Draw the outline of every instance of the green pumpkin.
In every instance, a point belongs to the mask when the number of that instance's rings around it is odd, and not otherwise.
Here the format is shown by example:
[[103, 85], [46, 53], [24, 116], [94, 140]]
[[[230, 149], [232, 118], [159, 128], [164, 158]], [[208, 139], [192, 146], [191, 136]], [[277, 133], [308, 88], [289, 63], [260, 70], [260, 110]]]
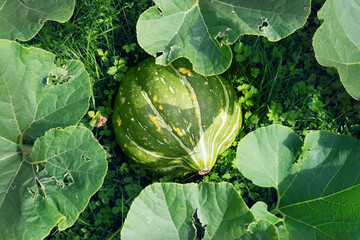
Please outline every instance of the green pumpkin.
[[202, 175], [208, 173], [215, 163], [217, 156], [230, 146], [234, 140], [241, 125], [241, 110], [234, 90], [226, 81], [219, 76], [213, 76], [207, 77], [197, 74], [191, 70], [191, 64], [185, 59], [180, 59], [166, 67], [155, 64], [152, 58], [144, 61], [128, 71], [120, 85], [114, 106], [113, 123], [117, 141], [125, 153], [131, 158], [156, 172], [169, 175], [181, 175], [192, 172], [197, 172]]

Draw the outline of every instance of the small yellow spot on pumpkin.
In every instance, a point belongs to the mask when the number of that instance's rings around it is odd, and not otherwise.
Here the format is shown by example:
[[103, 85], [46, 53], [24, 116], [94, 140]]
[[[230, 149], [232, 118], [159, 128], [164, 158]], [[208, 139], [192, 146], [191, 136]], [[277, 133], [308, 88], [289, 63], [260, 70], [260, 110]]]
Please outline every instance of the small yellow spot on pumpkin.
[[185, 74], [186, 74], [191, 77], [192, 75], [191, 71], [185, 68], [179, 68], [180, 73]]
[[163, 109], [162, 105], [159, 105], [159, 109], [162, 110], [163, 110]]
[[121, 120], [119, 118], [117, 121], [118, 126], [120, 127], [121, 125]]
[[157, 131], [159, 131], [160, 132], [161, 130], [161, 126], [156, 116], [155, 116], [151, 114], [149, 114], [149, 117], [152, 122], [156, 125], [157, 129]]
[[192, 145], [194, 146], [194, 143], [192, 138], [190, 136], [189, 139]]
[[173, 126], [172, 125], [173, 128], [179, 136], [182, 136], [183, 134], [180, 129]]

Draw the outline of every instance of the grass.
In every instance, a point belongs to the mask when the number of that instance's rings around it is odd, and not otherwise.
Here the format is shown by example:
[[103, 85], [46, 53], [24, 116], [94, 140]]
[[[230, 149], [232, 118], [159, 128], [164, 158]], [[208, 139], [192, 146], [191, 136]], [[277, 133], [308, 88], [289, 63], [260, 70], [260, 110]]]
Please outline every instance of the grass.
[[273, 189], [257, 187], [243, 177], [233, 166], [237, 142], [249, 132], [259, 127], [275, 123], [280, 123], [291, 127], [299, 134], [313, 130], [327, 130], [360, 138], [360, 105], [347, 94], [341, 84], [336, 70], [320, 66], [316, 61], [312, 47], [312, 36], [320, 24], [315, 14], [324, 1], [314, 1], [312, 13], [306, 25], [295, 33], [279, 42], [269, 42], [266, 38], [253, 36], [243, 36], [233, 47], [235, 59], [231, 67], [224, 75], [234, 86], [244, 110], [244, 122], [242, 130], [233, 145], [220, 156], [211, 173], [205, 176], [190, 175], [180, 178], [164, 177], [153, 175], [127, 158], [116, 144], [111, 125], [112, 104], [117, 87], [127, 70], [148, 56], [138, 45], [136, 39], [135, 27], [138, 16], [151, 5], [153, 1], [141, 0], [131, 2], [104, 0], [83, 0], [77, 2], [73, 17], [66, 23], [47, 22], [35, 38], [25, 44], [39, 47], [57, 54], [56, 64], [61, 65], [68, 59], [76, 59], [83, 62], [90, 76], [93, 87], [90, 111], [100, 111], [103, 116], [108, 118], [107, 124], [100, 128], [94, 128], [89, 125], [92, 117], [86, 116], [80, 123], [92, 130], [107, 152], [109, 170], [102, 187], [92, 198], [87, 208], [80, 216], [74, 226], [62, 232], [54, 229], [47, 239], [105, 239], [111, 237], [119, 240], [119, 232], [132, 202], [142, 189], [153, 182], [214, 182], [227, 181], [232, 183], [240, 192], [249, 207], [256, 201], [261, 200], [272, 206], [277, 200]]

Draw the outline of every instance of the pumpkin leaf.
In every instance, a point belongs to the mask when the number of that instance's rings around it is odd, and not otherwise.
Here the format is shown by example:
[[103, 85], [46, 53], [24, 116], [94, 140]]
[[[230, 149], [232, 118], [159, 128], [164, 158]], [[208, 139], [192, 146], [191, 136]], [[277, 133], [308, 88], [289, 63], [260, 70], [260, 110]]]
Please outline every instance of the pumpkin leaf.
[[310, 12], [310, 0], [278, 1], [267, 1], [259, 0], [247, 1], [221, 0], [212, 1], [206, 0], [187, 0], [183, 1], [169, 0], [154, 0], [156, 6], [151, 7], [140, 16], [137, 25], [137, 36], [140, 46], [156, 58], [156, 64], [167, 65], [179, 57], [187, 57], [193, 64], [194, 71], [204, 75], [211, 75], [223, 73], [230, 65], [232, 60], [232, 52], [229, 46], [235, 42], [240, 35], [256, 35], [265, 36], [272, 41], [276, 41], [289, 35], [304, 25]]
[[[266, 239], [277, 239], [277, 233], [274, 226], [269, 221], [263, 220], [257, 221], [252, 214], [238, 193], [230, 183], [205, 183], [195, 184], [155, 183], [144, 189], [134, 201], [131, 207], [122, 229], [121, 235], [121, 239], [195, 239], [196, 233], [194, 223], [197, 219], [205, 230], [203, 239], [257, 239], [253, 236], [261, 236], [272, 237]], [[143, 229], [139, 232], [139, 226]]]
[[[90, 196], [94, 194], [101, 185], [107, 169], [105, 152], [89, 130], [85, 128], [71, 125], [77, 123], [87, 111], [90, 97], [90, 81], [83, 65], [77, 61], [68, 61], [65, 67], [59, 68], [53, 64], [54, 55], [43, 50], [35, 48], [24, 48], [18, 43], [6, 40], [0, 40], [0, 105], [0, 167], [1, 171], [0, 180], [0, 239], [40, 239], [45, 237], [56, 224], [62, 230], [72, 225], [88, 203]], [[63, 130], [57, 127], [68, 127]]]
[[254, 216], [258, 219], [263, 219], [267, 220], [272, 223], [275, 224], [280, 220], [279, 218], [267, 211], [267, 207], [266, 203], [259, 201], [260, 202], [256, 202], [250, 209]]
[[75, 0], [65, 0], [61, 1], [55, 0], [24, 0], [10, 1], [2, 0], [0, 3], [0, 24], [1, 28], [0, 33], [0, 38], [12, 40], [16, 39], [26, 41], [34, 37], [44, 24], [45, 21], [50, 20], [61, 22], [66, 22], [72, 16], [75, 5]]
[[284, 216], [284, 224], [289, 234], [290, 239], [353, 239], [359, 236], [360, 232], [360, 142], [353, 138], [321, 131], [312, 132], [307, 134], [303, 144], [298, 136], [289, 128], [278, 125], [273, 125], [264, 128], [260, 128], [247, 135], [239, 142], [236, 159], [236, 164], [243, 175], [258, 185], [264, 187], [274, 187], [278, 192], [278, 212]]
[[318, 18], [324, 20], [323, 24], [317, 30], [313, 38], [313, 45], [317, 61], [322, 65], [330, 67], [334, 67], [338, 69], [341, 81], [348, 93], [356, 100], [360, 100], [360, 26], [359, 22], [360, 2], [359, 0], [351, 0], [347, 1], [341, 0], [327, 0], [318, 13]]
[[274, 224], [268, 221], [263, 219], [260, 219], [250, 224], [248, 228], [248, 233], [244, 236], [239, 239], [244, 240], [251, 240], [258, 239], [256, 240], [267, 239], [275, 240], [279, 239], [279, 235], [277, 229]]

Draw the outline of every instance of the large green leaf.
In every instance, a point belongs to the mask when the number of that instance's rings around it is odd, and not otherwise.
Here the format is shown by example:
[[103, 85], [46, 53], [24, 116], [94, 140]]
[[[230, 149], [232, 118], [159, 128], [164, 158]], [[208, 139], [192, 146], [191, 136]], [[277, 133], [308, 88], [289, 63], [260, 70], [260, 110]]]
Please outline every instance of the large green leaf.
[[0, 39], [8, 39], [12, 40], [17, 39], [25, 41], [30, 39], [36, 35], [43, 25], [46, 20], [54, 20], [60, 22], [66, 22], [72, 16], [75, 5], [75, 0], [0, 0]]
[[88, 203], [89, 199], [101, 185], [107, 169], [105, 152], [87, 128], [72, 126], [62, 129], [54, 127], [64, 127], [77, 123], [87, 110], [90, 96], [90, 81], [83, 65], [77, 61], [67, 62], [64, 68], [56, 67], [53, 62], [54, 55], [37, 48], [25, 48], [17, 43], [6, 40], [0, 40], [0, 170], [0, 239], [37, 239], [45, 237], [56, 224], [61, 230], [71, 226]]
[[275, 224], [280, 221], [280, 219], [274, 215], [268, 212], [266, 203], [260, 201], [256, 203], [250, 208], [250, 209], [254, 216], [259, 219], [265, 219], [274, 224]]
[[240, 240], [277, 240], [279, 239], [279, 235], [278, 231], [275, 226], [270, 221], [262, 219], [260, 219], [250, 224], [248, 228], [248, 232], [243, 236], [239, 238], [236, 239]]
[[355, 99], [360, 100], [360, 25], [359, 21], [360, 5], [360, 0], [327, 0], [318, 13], [319, 20], [323, 18], [324, 22], [316, 32], [313, 39], [313, 45], [316, 58], [321, 65], [335, 67], [338, 69], [342, 83], [349, 94]]
[[194, 224], [196, 217], [205, 228], [204, 239], [278, 239], [278, 234], [273, 224], [266, 220], [256, 220], [238, 193], [230, 183], [211, 183], [189, 184], [184, 185], [172, 183], [157, 183], [145, 188], [134, 201], [131, 207], [121, 233], [121, 239], [193, 239], [196, 235], [196, 230]]
[[171, 0], [154, 0], [156, 6], [151, 7], [140, 16], [137, 25], [137, 36], [140, 46], [153, 56], [157, 56], [156, 60], [157, 64], [165, 65], [182, 56], [188, 58], [193, 64], [194, 71], [204, 75], [212, 75], [222, 73], [230, 66], [232, 59], [232, 53], [229, 45], [234, 43], [240, 35], [258, 35], [265, 36], [272, 41], [280, 40], [304, 25], [310, 12], [310, 0], [278, 0], [274, 1], [262, 0], [243, 1], [231, 0], [187, 0], [183, 1]]
[[263, 187], [274, 187], [278, 192], [278, 211], [284, 215], [284, 223], [291, 239], [357, 239], [360, 235], [360, 142], [353, 138], [321, 131], [312, 132], [306, 135], [303, 145], [299, 137], [289, 128], [278, 125], [273, 125], [268, 127], [258, 129], [244, 137], [239, 143], [237, 152], [236, 163], [242, 173], [256, 184]]

